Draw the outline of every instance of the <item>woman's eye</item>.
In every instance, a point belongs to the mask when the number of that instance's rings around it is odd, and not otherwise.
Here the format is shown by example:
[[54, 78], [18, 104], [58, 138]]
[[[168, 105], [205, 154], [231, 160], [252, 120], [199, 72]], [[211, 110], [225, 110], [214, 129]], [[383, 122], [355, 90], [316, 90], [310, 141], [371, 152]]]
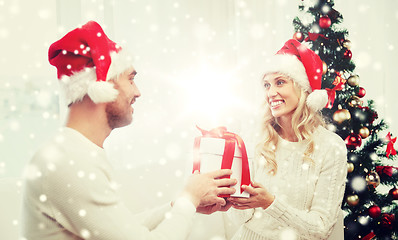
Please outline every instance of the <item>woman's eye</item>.
[[270, 84], [269, 83], [265, 83], [264, 86], [267, 90], [270, 86]]
[[277, 81], [277, 85], [281, 85], [285, 83], [283, 82], [285, 81], [279, 80]]

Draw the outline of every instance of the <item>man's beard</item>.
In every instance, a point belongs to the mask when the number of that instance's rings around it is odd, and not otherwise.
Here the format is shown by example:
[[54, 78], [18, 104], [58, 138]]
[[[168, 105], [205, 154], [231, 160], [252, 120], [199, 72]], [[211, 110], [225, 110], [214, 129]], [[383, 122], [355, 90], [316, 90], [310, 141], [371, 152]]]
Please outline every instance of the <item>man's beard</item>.
[[130, 124], [132, 122], [132, 118], [131, 114], [130, 109], [126, 110], [129, 112], [125, 112], [127, 111], [121, 107], [115, 102], [111, 102], [106, 105], [106, 109], [105, 110], [107, 115], [107, 119], [109, 127], [112, 129], [123, 127]]

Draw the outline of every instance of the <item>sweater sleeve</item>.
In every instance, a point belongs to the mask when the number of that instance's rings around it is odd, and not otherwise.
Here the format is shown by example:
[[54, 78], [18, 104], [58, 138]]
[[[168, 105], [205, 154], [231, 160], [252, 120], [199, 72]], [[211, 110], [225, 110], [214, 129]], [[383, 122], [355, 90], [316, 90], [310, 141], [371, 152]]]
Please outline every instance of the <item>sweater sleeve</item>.
[[168, 203], [153, 209], [143, 211], [136, 214], [134, 214], [134, 217], [139, 220], [140, 224], [141, 224], [151, 230], [155, 229], [159, 224], [163, 221], [166, 214], [167, 213], [172, 210], [171, 205], [172, 204]]
[[274, 202], [266, 209], [262, 211], [267, 214], [278, 221], [283, 226], [290, 226], [297, 230], [299, 235], [311, 239], [325, 239], [329, 236], [336, 221], [344, 194], [347, 170], [346, 151], [346, 147], [342, 139], [337, 139], [330, 145], [325, 153], [325, 158], [321, 161], [322, 165], [316, 185], [311, 207], [308, 211], [304, 210], [299, 210], [290, 206], [281, 199], [276, 196]]
[[231, 208], [226, 214], [231, 221], [236, 225], [239, 226], [245, 223], [250, 220], [253, 216], [254, 212], [254, 209], [239, 210], [232, 208]]
[[[192, 222], [192, 218], [196, 211], [194, 206], [187, 198], [181, 198], [177, 199], [173, 207], [163, 207], [142, 219], [140, 216], [134, 216], [120, 199], [117, 189], [117, 185], [112, 182], [109, 173], [100, 167], [95, 168], [76, 163], [72, 166], [62, 166], [62, 175], [57, 171], [48, 171], [43, 179], [43, 191], [47, 195], [46, 204], [50, 206], [50, 210], [47, 214], [49, 218], [59, 223], [63, 227], [64, 231], [68, 231], [77, 236], [84, 239], [94, 239], [103, 240], [107, 239], [120, 240], [139, 240], [144, 239], [149, 240], [153, 239], [170, 240], [187, 239]], [[87, 169], [84, 173], [81, 169]]]

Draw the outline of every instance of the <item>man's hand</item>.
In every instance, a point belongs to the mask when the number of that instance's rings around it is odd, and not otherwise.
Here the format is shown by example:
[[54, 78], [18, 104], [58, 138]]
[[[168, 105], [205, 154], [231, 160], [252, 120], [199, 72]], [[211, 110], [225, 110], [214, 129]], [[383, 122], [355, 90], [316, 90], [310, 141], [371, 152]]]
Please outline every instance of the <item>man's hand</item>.
[[217, 211], [221, 211], [224, 212], [229, 210], [232, 205], [232, 203], [228, 201], [225, 202], [227, 203], [223, 206], [219, 205], [220, 204], [216, 204], [205, 206], [199, 206], [197, 207], [197, 211], [198, 213], [207, 214], [211, 214]]
[[236, 209], [244, 210], [246, 209], [262, 207], [264, 209], [268, 208], [272, 203], [273, 202], [275, 197], [266, 190], [261, 184], [254, 182], [251, 183], [252, 186], [242, 186], [243, 189], [250, 194], [250, 198], [228, 198], [228, 201], [232, 202], [232, 207]]
[[226, 201], [222, 197], [218, 197], [218, 195], [225, 194], [233, 194], [236, 189], [229, 187], [237, 183], [237, 179], [221, 178], [226, 176], [230, 176], [233, 172], [229, 169], [223, 169], [201, 174], [196, 170], [190, 177], [183, 191], [183, 195], [185, 195], [190, 198], [195, 207], [200, 207], [200, 211], [206, 209], [207, 206], [214, 206], [207, 209], [218, 209], [217, 205], [220, 206], [226, 206]]

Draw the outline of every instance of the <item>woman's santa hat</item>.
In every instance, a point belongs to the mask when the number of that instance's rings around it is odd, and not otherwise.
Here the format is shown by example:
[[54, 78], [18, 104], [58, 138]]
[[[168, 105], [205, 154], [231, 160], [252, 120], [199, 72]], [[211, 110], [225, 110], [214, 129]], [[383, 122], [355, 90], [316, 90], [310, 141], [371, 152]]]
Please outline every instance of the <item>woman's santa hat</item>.
[[326, 106], [328, 99], [327, 91], [321, 88], [323, 67], [323, 63], [319, 56], [313, 51], [294, 39], [289, 39], [284, 45], [273, 57], [270, 64], [267, 68], [266, 74], [271, 73], [278, 72], [286, 75], [292, 79], [302, 88], [309, 93], [306, 104], [313, 110], [318, 111]]
[[118, 92], [109, 80], [114, 78], [132, 66], [130, 57], [123, 53], [122, 48], [108, 38], [99, 24], [93, 21], [89, 21], [88, 23], [67, 33], [64, 37], [57, 41], [50, 46], [48, 55], [50, 64], [57, 68], [57, 75], [64, 92], [67, 105], [82, 100], [85, 95], [89, 96], [94, 103], [112, 102], [116, 99]]

